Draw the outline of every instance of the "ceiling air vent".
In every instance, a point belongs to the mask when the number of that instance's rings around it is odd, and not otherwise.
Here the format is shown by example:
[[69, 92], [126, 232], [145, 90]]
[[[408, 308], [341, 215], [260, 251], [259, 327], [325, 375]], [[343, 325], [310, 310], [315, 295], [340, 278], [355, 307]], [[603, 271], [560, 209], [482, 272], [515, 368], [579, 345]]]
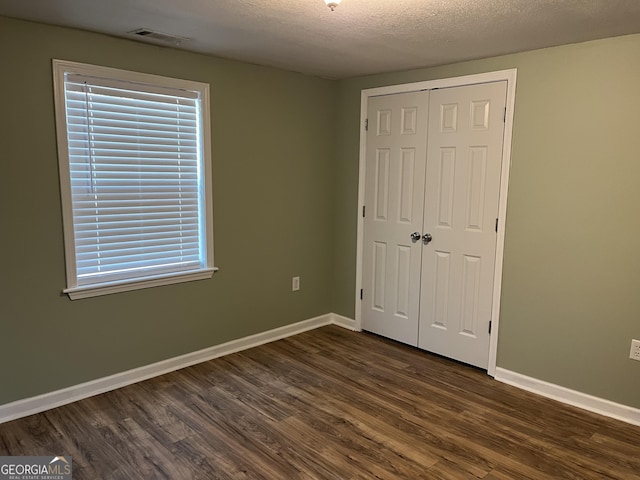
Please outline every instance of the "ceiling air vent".
[[190, 40], [189, 38], [176, 36], [155, 31], [145, 28], [140, 28], [127, 33], [149, 40], [161, 43], [168, 44], [175, 46], [179, 45]]

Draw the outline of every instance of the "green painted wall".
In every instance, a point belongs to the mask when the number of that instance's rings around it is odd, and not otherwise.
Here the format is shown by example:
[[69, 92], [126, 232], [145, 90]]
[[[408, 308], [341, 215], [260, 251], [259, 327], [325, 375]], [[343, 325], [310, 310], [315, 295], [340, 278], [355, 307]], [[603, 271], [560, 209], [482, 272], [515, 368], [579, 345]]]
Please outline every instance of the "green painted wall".
[[336, 271], [332, 295], [334, 312], [353, 317], [354, 305], [360, 90], [364, 88], [464, 75], [511, 68], [518, 68], [512, 159], [506, 231], [498, 359], [498, 366], [633, 407], [640, 407], [640, 363], [628, 359], [631, 339], [640, 337], [640, 124], [640, 34], [463, 63], [443, 67], [350, 79], [339, 82], [338, 149], [336, 177], [334, 232]]
[[[332, 267], [332, 195], [334, 146], [333, 135], [337, 85], [329, 81], [303, 75], [154, 46], [81, 31], [0, 18], [0, 93], [0, 219], [0, 404], [48, 392], [330, 312]], [[208, 280], [73, 301], [60, 293], [66, 287], [51, 70], [51, 58], [57, 58], [207, 82], [211, 85], [214, 213], [215, 225], [215, 259], [220, 271]], [[300, 274], [303, 288], [297, 293], [291, 293], [291, 276]]]

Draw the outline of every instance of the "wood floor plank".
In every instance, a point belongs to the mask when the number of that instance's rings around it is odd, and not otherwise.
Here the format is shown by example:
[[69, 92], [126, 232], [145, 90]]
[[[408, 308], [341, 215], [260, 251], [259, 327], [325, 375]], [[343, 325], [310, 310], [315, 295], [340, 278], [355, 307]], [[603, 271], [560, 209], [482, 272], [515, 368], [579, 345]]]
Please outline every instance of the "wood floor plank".
[[43, 413], [0, 425], [0, 455], [71, 455], [74, 463], [74, 480], [148, 480], [263, 479], [267, 480], [426, 479], [544, 480], [549, 479], [640, 479], [640, 428], [549, 400], [494, 381], [482, 371], [369, 334], [352, 332], [333, 325], [220, 358]]

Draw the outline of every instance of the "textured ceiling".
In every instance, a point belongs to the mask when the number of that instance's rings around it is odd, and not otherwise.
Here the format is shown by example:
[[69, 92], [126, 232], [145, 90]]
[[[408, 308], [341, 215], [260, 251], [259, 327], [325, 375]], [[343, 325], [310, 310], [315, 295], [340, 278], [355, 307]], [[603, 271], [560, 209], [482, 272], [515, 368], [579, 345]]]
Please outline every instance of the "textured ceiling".
[[143, 27], [193, 40], [181, 43], [179, 48], [331, 78], [337, 78], [431, 66], [613, 36], [640, 32], [640, 0], [344, 0], [333, 13], [322, 0], [0, 0], [0, 15], [90, 30], [131, 38], [127, 32]]

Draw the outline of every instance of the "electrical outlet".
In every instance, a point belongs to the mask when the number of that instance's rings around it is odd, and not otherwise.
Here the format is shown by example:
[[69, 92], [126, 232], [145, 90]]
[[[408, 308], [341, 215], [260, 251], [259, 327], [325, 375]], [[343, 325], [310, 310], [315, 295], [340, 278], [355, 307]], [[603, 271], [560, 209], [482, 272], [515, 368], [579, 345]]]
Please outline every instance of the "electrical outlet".
[[634, 360], [640, 361], [640, 340], [635, 340], [634, 338], [631, 343], [630, 358]]
[[292, 291], [299, 291], [300, 289], [300, 277], [298, 276], [294, 277], [292, 277]]

